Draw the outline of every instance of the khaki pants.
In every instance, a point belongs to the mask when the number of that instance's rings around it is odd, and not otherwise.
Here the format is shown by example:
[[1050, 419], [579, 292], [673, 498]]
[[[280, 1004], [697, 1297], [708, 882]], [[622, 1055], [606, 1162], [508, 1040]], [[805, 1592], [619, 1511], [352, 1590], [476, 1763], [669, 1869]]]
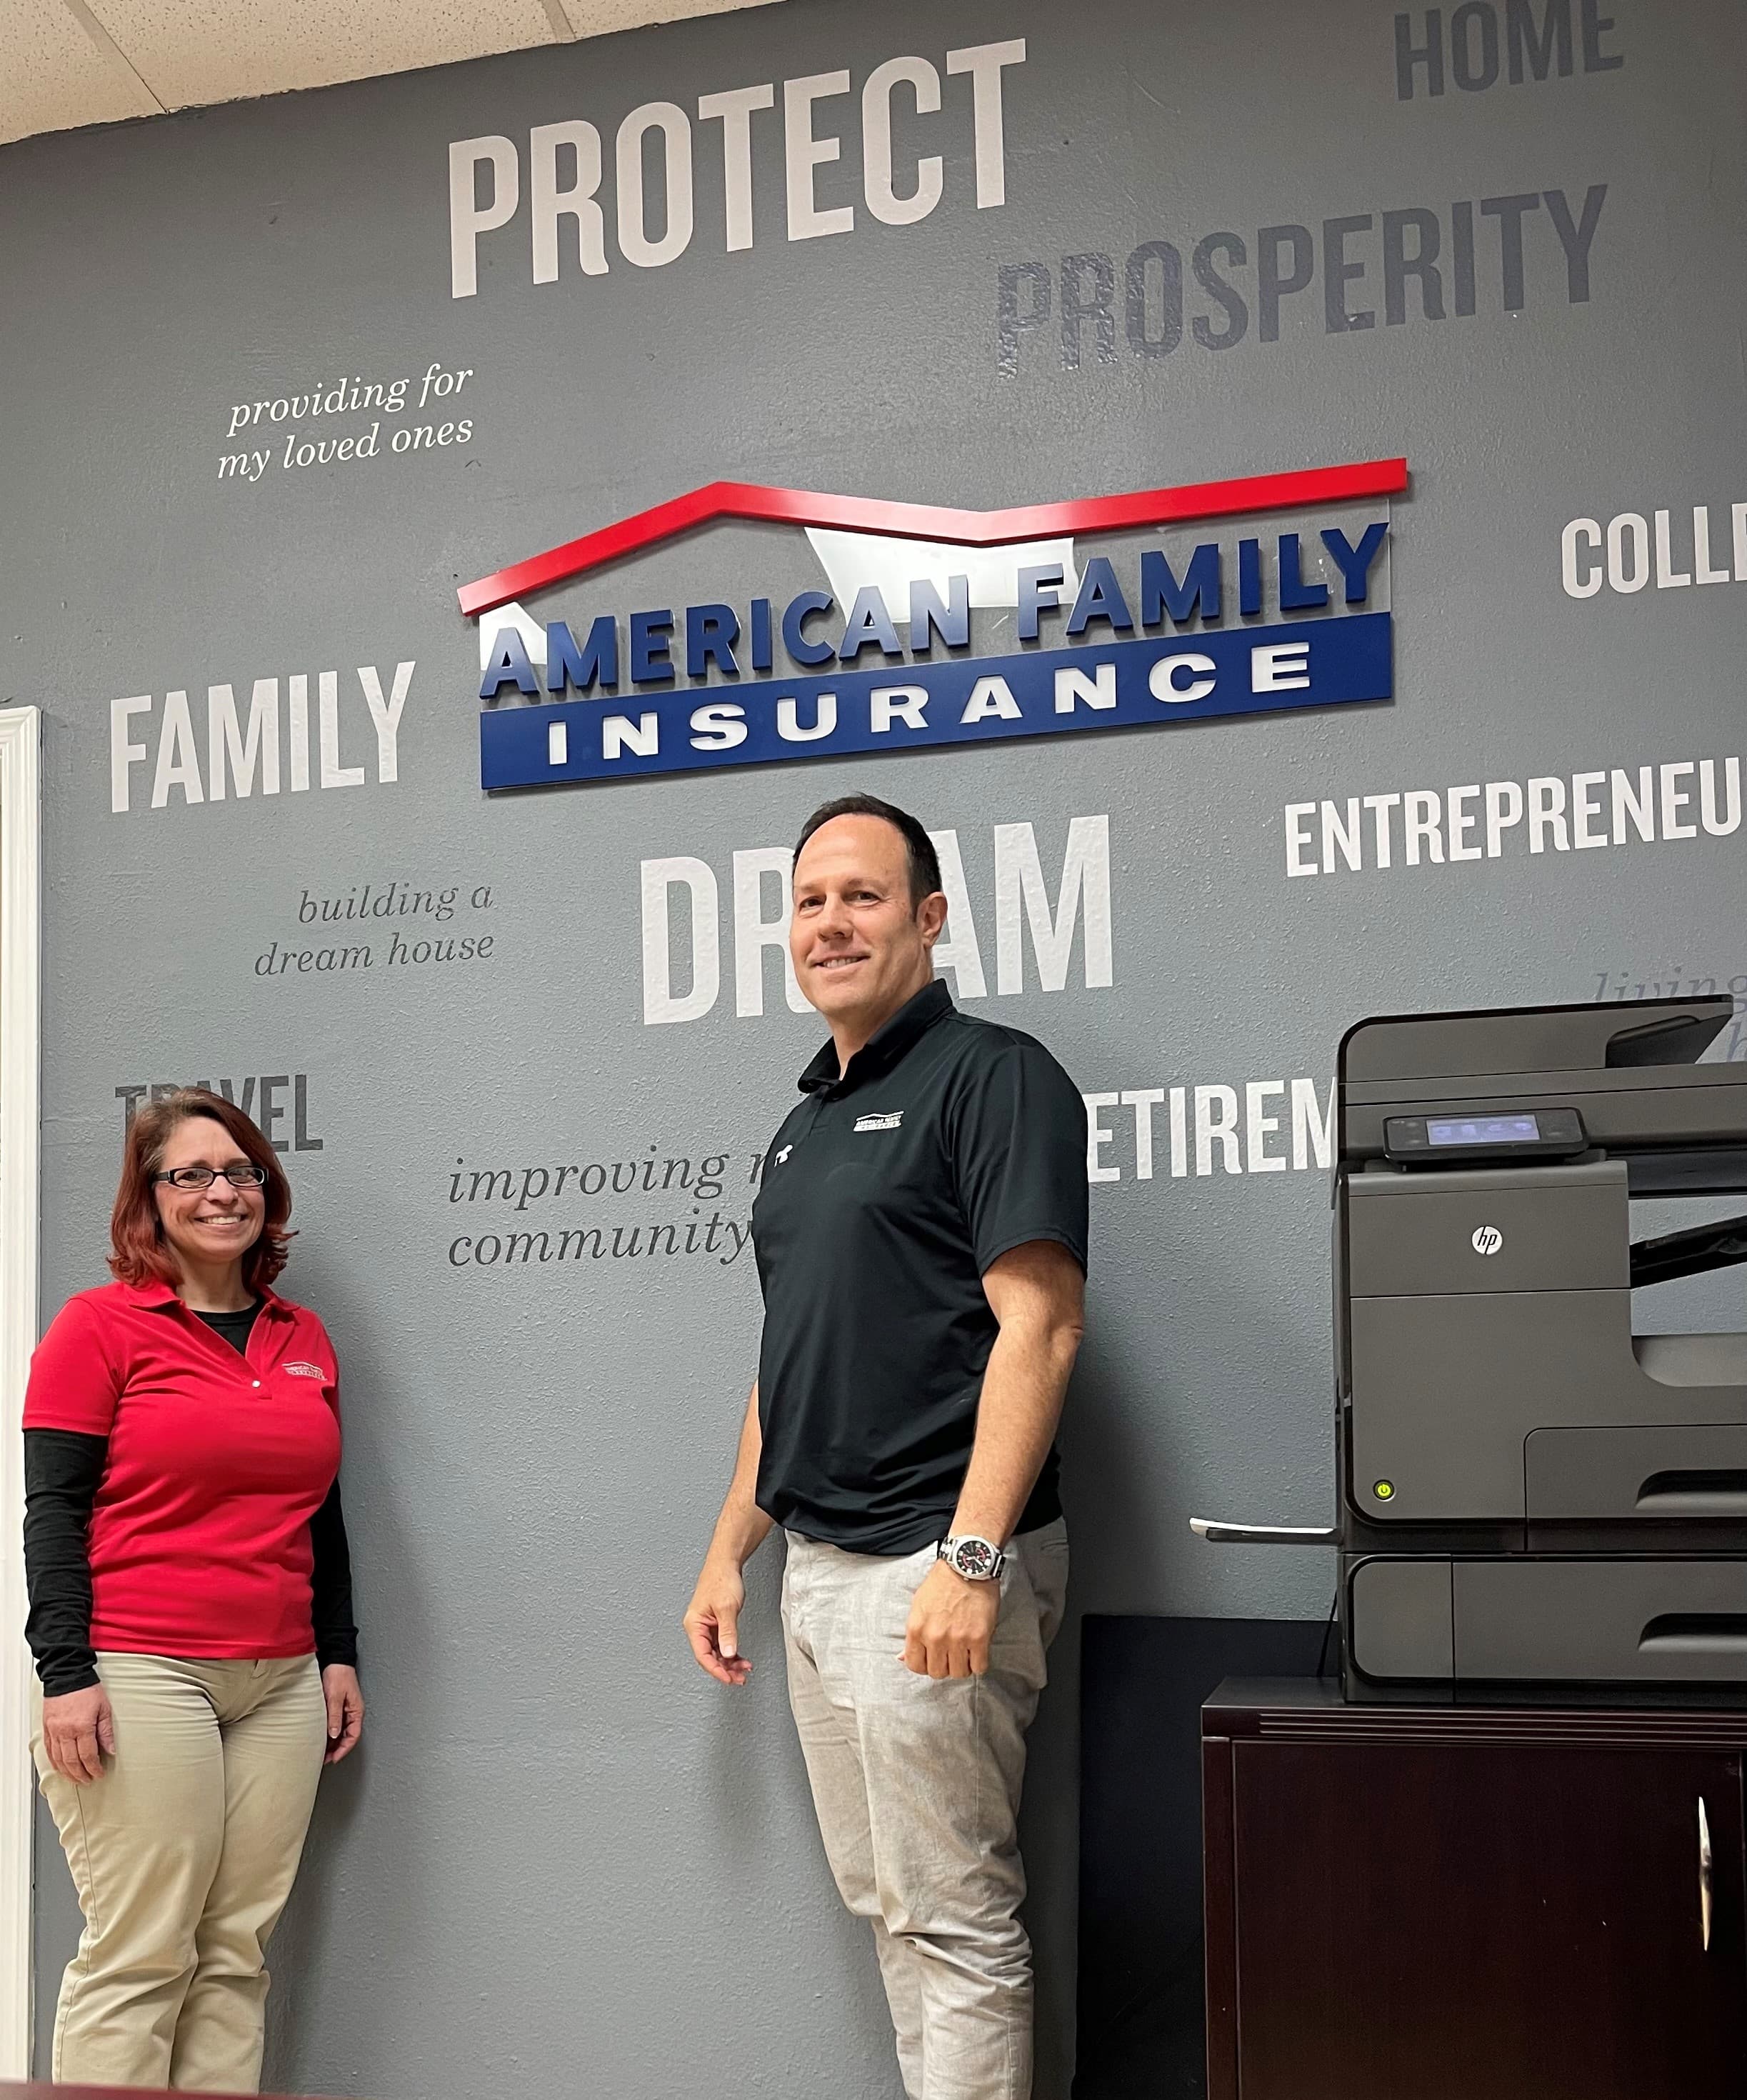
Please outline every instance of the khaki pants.
[[76, 1886], [86, 1924], [77, 1956], [64, 1972], [55, 2029], [51, 2073], [56, 2082], [250, 2093], [258, 2089], [267, 1988], [263, 1952], [293, 1885], [315, 1798], [327, 1737], [324, 1703], [315, 1657], [258, 1661], [207, 1661], [102, 1652], [97, 1665], [113, 1711], [117, 1745], [100, 1780], [76, 1786], [48, 1766], [37, 1724], [33, 1752]]
[[901, 1657], [912, 1595], [935, 1560], [933, 1546], [902, 1559], [861, 1555], [791, 1534], [783, 1603], [790, 1693], [826, 1851], [845, 1904], [871, 1923], [908, 2100], [1029, 2100], [1033, 2056], [1030, 1943], [1017, 1913], [1026, 1890], [1016, 1832], [1028, 1728], [1046, 1679], [1045, 1652], [1062, 1617], [1069, 1564], [1065, 1526], [1059, 1522], [1022, 1536], [1010, 1546], [990, 1672], [981, 1679], [934, 1680], [909, 1672]]

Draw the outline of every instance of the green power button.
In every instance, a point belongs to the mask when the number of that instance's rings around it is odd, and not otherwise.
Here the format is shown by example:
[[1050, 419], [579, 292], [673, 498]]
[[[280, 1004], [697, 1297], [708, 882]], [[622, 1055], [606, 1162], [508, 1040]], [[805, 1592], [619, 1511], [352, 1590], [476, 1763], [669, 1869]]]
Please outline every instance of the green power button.
[[1392, 1498], [1396, 1492], [1394, 1483], [1386, 1479], [1379, 1480], [1374, 1484], [1373, 1493], [1377, 1500], [1386, 1502]]

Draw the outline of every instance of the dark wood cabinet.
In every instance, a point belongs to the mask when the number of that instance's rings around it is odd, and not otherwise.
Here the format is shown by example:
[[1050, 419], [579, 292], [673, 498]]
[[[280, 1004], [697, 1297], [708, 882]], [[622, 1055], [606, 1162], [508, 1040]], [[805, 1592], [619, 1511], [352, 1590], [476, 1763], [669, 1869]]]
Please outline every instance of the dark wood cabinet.
[[1223, 1685], [1203, 1708], [1203, 1800], [1210, 2100], [1720, 2100], [1747, 2094], [1747, 1939], [1741, 1771], [1747, 1713], [1346, 1706], [1330, 1684], [1282, 1680]]

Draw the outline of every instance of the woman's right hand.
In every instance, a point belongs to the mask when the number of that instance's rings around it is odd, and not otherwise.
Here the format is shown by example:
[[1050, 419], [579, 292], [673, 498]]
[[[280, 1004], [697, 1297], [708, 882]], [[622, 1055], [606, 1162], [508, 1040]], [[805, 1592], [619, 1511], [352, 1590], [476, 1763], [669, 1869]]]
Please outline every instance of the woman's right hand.
[[42, 1727], [45, 1751], [54, 1770], [76, 1785], [84, 1785], [103, 1776], [102, 1754], [115, 1753], [115, 1737], [112, 1713], [104, 1688], [100, 1684], [43, 1700]]

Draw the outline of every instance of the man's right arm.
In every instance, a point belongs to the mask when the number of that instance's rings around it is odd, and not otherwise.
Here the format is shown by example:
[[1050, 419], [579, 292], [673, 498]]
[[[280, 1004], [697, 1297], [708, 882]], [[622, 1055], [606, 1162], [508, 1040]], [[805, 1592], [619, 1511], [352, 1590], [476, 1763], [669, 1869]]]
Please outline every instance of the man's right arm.
[[772, 1528], [772, 1520], [758, 1508], [755, 1498], [761, 1444], [757, 1385], [754, 1383], [743, 1423], [734, 1475], [683, 1624], [697, 1662], [708, 1674], [730, 1686], [743, 1684], [751, 1673], [752, 1663], [739, 1652], [737, 1626], [744, 1598], [741, 1570]]

